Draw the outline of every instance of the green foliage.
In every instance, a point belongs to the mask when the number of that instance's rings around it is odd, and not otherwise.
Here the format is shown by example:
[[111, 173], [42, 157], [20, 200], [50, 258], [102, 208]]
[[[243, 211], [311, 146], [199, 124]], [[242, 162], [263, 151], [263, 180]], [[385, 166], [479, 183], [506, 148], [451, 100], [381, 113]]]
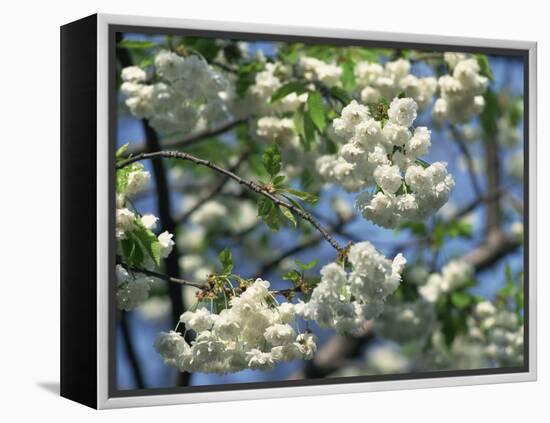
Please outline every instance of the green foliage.
[[342, 63], [342, 75], [341, 79], [343, 87], [346, 91], [350, 91], [354, 90], [357, 84], [354, 71], [355, 67], [354, 61], [350, 58]]
[[318, 91], [314, 91], [309, 93], [307, 101], [307, 113], [309, 117], [313, 123], [320, 133], [324, 131], [326, 124], [325, 113], [323, 100], [321, 95]]
[[292, 212], [287, 208], [283, 206], [279, 206], [279, 208], [281, 212], [294, 226], [295, 227], [297, 226], [297, 222]]
[[498, 99], [494, 91], [490, 89], [487, 89], [484, 95], [485, 102], [485, 106], [483, 111], [480, 116], [481, 125], [485, 134], [489, 136], [495, 136], [498, 130], [497, 125], [497, 121], [501, 114], [500, 108], [498, 103]]
[[152, 41], [140, 40], [133, 40], [125, 39], [120, 41], [117, 45], [117, 47], [121, 48], [132, 49], [148, 49], [153, 48], [158, 46], [158, 44]]
[[208, 61], [212, 61], [217, 55], [220, 49], [220, 47], [215, 39], [211, 38], [189, 37], [185, 37], [182, 41], [183, 48], [188, 50], [199, 54]]
[[281, 169], [281, 154], [277, 144], [271, 144], [265, 151], [262, 157], [263, 161], [263, 165], [265, 169], [272, 178], [279, 173]]
[[248, 89], [250, 85], [254, 84], [256, 74], [262, 70], [264, 66], [263, 62], [259, 60], [253, 60], [249, 62], [241, 65], [240, 65], [237, 72], [237, 79], [235, 84], [236, 88], [236, 92], [238, 96], [242, 98]]
[[280, 60], [284, 63], [292, 65], [296, 64], [298, 62], [300, 50], [305, 46], [301, 43], [290, 43], [288, 44], [283, 44], [278, 50], [278, 56]]
[[446, 222], [441, 220], [437, 221], [432, 231], [432, 246], [437, 249], [440, 249], [443, 245], [444, 241], [446, 237], [471, 239], [473, 234], [473, 228], [472, 224], [465, 220], [461, 219], [457, 219]]
[[122, 249], [122, 253], [126, 263], [131, 267], [139, 266], [142, 262], [144, 257], [143, 250], [134, 238], [129, 237], [120, 241], [120, 244]]
[[136, 220], [135, 224], [132, 230], [126, 233], [127, 238], [120, 241], [123, 256], [127, 264], [131, 267], [141, 267], [146, 253], [149, 256], [157, 268], [159, 268], [161, 259], [160, 250], [161, 250], [159, 241], [153, 232], [143, 226], [139, 220]]
[[463, 309], [470, 305], [473, 301], [473, 299], [470, 295], [465, 292], [461, 291], [459, 291], [451, 293], [451, 301], [453, 305], [460, 309]]
[[275, 103], [288, 95], [292, 93], [301, 94], [307, 92], [307, 88], [305, 83], [301, 81], [292, 81], [278, 88], [272, 95], [270, 99], [270, 103]]
[[280, 226], [279, 221], [279, 216], [278, 209], [271, 200], [265, 197], [259, 197], [257, 205], [258, 211], [258, 215], [270, 229], [274, 231], [278, 231]]
[[303, 125], [304, 135], [301, 139], [303, 145], [305, 150], [308, 151], [312, 148], [311, 147], [316, 140], [315, 130], [315, 125], [309, 113], [303, 113]]
[[330, 93], [331, 97], [335, 98], [340, 101], [342, 105], [346, 105], [350, 103], [352, 100], [352, 98], [345, 89], [342, 88], [337, 86], [335, 86], [330, 88]]
[[230, 275], [233, 269], [233, 260], [231, 251], [227, 248], [226, 248], [219, 253], [219, 259], [222, 266], [222, 274], [225, 275]]
[[497, 299], [508, 306], [513, 307], [520, 318], [523, 318], [522, 314], [524, 306], [524, 300], [523, 279], [522, 272], [519, 272], [515, 277], [513, 274], [510, 265], [507, 263], [505, 267], [505, 285], [497, 292]]
[[483, 54], [476, 54], [475, 57], [479, 66], [480, 70], [480, 74], [487, 77], [492, 81], [494, 80], [494, 76], [487, 56]]
[[161, 250], [159, 241], [153, 232], [142, 225], [139, 219], [136, 223], [135, 228], [131, 233], [134, 238], [136, 239], [143, 249], [149, 256], [154, 262], [156, 267], [159, 268], [160, 266], [160, 258], [161, 260], [160, 250]]
[[295, 262], [301, 270], [305, 271], [314, 268], [317, 264], [319, 260], [318, 259], [314, 259], [308, 263], [304, 263], [298, 260], [295, 260]]
[[126, 152], [128, 148], [129, 144], [130, 143], [127, 143], [122, 146], [116, 151], [115, 156], [117, 160], [118, 163], [119, 159], [123, 158], [123, 156]]
[[314, 204], [318, 202], [318, 197], [314, 195], [307, 192], [295, 189], [288, 189], [288, 192], [297, 198], [303, 201], [305, 201], [309, 203]]
[[283, 280], [288, 280], [293, 281], [294, 285], [298, 285], [301, 280], [301, 274], [298, 270], [292, 269], [294, 270], [287, 271], [282, 277]]

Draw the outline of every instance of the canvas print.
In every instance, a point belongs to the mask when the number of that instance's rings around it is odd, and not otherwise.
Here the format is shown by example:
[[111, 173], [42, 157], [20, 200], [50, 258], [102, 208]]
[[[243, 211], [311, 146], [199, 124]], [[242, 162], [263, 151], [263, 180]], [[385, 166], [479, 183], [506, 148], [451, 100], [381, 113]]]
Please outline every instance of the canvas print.
[[173, 388], [241, 388], [307, 383], [336, 383], [463, 374], [524, 371], [526, 359], [524, 285], [526, 259], [524, 225], [526, 140], [524, 131], [525, 57], [515, 51], [449, 48], [290, 37], [210, 34], [206, 32], [156, 33], [135, 31], [117, 32], [112, 48], [113, 190], [113, 277], [111, 293], [114, 323], [114, 387], [118, 392]]

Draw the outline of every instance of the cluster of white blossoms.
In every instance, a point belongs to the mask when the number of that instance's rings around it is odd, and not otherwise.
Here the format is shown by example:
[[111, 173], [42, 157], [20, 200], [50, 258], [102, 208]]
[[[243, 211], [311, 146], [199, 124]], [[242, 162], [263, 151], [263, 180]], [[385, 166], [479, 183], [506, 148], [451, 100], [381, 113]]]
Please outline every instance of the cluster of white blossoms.
[[468, 263], [462, 260], [456, 259], [449, 262], [443, 267], [440, 273], [434, 273], [429, 276], [425, 284], [419, 287], [419, 292], [425, 300], [432, 303], [437, 301], [439, 297], [443, 294], [451, 292], [466, 285], [472, 279], [474, 271], [473, 267]]
[[439, 97], [435, 102], [433, 107], [432, 114], [434, 121], [440, 123], [446, 120], [454, 124], [461, 124], [469, 122], [472, 118], [480, 114], [484, 110], [485, 102], [483, 95], [488, 85], [488, 78], [480, 74], [480, 68], [478, 62], [475, 58], [462, 53], [450, 53], [448, 52], [444, 54], [444, 59], [452, 73], [442, 76], [438, 79]]
[[135, 117], [147, 119], [152, 127], [163, 133], [176, 132], [188, 132], [202, 128], [224, 119], [228, 116], [228, 107], [232, 96], [230, 86], [224, 76], [213, 68], [201, 57], [194, 55], [183, 57], [171, 51], [162, 50], [155, 55], [154, 62], [155, 73], [154, 78], [149, 78], [146, 71], [136, 66], [124, 68], [121, 75], [123, 82], [120, 89], [127, 97], [126, 104]]
[[369, 243], [365, 241], [353, 245], [350, 249], [348, 258], [353, 270], [348, 272], [340, 265], [334, 262], [326, 265], [321, 269], [321, 282], [313, 289], [310, 300], [306, 303], [301, 303], [296, 306], [296, 311], [306, 319], [313, 320], [322, 327], [331, 327], [341, 333], [351, 333], [360, 331], [367, 320], [377, 317], [383, 311], [385, 299], [398, 288], [401, 280], [401, 273], [406, 262], [405, 258], [399, 253], [392, 261], [386, 258]]
[[255, 75], [255, 82], [248, 88], [241, 108], [245, 109], [240, 113], [251, 114], [258, 116], [267, 115], [278, 115], [288, 112], [292, 112], [306, 102], [307, 98], [307, 93], [302, 94], [290, 93], [275, 103], [270, 103], [271, 96], [281, 87], [286, 83], [286, 78], [290, 77], [292, 71], [287, 66], [279, 62], [272, 63], [268, 62], [264, 64], [264, 69]]
[[342, 68], [335, 63], [328, 63], [313, 57], [301, 56], [299, 60], [298, 65], [305, 79], [309, 81], [319, 81], [329, 87], [332, 87], [340, 84], [340, 80], [343, 72]]
[[500, 365], [519, 365], [523, 363], [524, 330], [523, 325], [519, 320], [517, 314], [506, 309], [498, 309], [495, 304], [489, 301], [483, 301], [475, 305], [474, 313], [475, 319], [468, 320], [469, 330], [468, 334], [470, 338], [479, 342], [484, 346], [484, 352], [489, 359]]
[[296, 134], [293, 119], [289, 118], [282, 118], [274, 116], [264, 116], [259, 118], [251, 128], [252, 134], [256, 139], [266, 142], [275, 142], [284, 149], [292, 148], [296, 148], [300, 146], [299, 138]]
[[181, 315], [180, 322], [185, 325], [186, 330], [193, 330], [196, 334], [195, 340], [189, 345], [181, 334], [175, 331], [159, 333], [155, 344], [156, 351], [164, 358], [166, 364], [185, 372], [228, 373], [248, 369], [271, 370], [277, 362], [312, 358], [317, 349], [315, 337], [312, 333], [297, 333], [291, 324], [295, 319], [295, 306], [291, 303], [284, 303], [278, 306], [270, 305], [272, 296], [269, 291], [269, 282], [258, 279], [239, 296], [233, 297], [230, 301], [230, 307], [222, 310], [219, 314], [211, 313], [207, 308], [200, 308], [195, 311], [187, 311]]
[[435, 309], [433, 305], [421, 298], [413, 302], [394, 303], [386, 304], [384, 311], [375, 322], [375, 331], [380, 337], [401, 343], [414, 342], [418, 342], [423, 343], [431, 335], [436, 323], [436, 318]]
[[130, 273], [121, 265], [116, 266], [117, 289], [116, 293], [117, 307], [122, 310], [128, 311], [136, 308], [148, 299], [151, 285], [154, 282], [153, 279], [141, 273]]
[[[417, 103], [411, 98], [395, 98], [391, 103], [388, 110], [388, 121], [384, 124], [372, 117], [368, 107], [360, 104], [354, 100], [342, 110], [341, 117], [334, 120], [333, 125], [335, 133], [346, 141], [337, 154], [320, 156], [316, 162], [317, 170], [325, 181], [339, 184], [349, 192], [364, 190], [358, 197], [355, 205], [364, 217], [383, 227], [394, 228], [406, 220], [424, 220], [445, 204], [454, 185], [454, 179], [447, 172], [445, 162], [436, 162], [428, 166], [418, 158], [428, 153], [431, 143], [431, 131], [425, 127], [410, 128], [417, 116]], [[365, 189], [378, 187], [373, 193]]]
[[432, 101], [437, 88], [437, 80], [433, 77], [417, 77], [411, 73], [411, 63], [407, 60], [403, 59], [399, 59], [394, 61], [389, 61], [384, 65], [377, 63], [365, 61], [357, 63], [355, 70], [355, 74], [360, 91], [360, 96], [363, 103], [370, 104], [375, 104], [381, 101], [382, 98], [390, 99], [395, 97], [402, 92], [408, 97], [414, 99], [420, 109], [426, 108]]
[[[152, 235], [157, 226], [158, 218], [152, 214], [141, 215], [131, 210], [129, 200], [138, 193], [145, 189], [150, 179], [150, 173], [144, 170], [142, 164], [133, 164], [131, 170], [126, 176], [126, 182], [122, 192], [117, 192], [116, 205], [116, 221], [115, 234], [117, 241], [121, 242], [134, 237], [134, 232], [149, 231]], [[127, 311], [135, 308], [148, 298], [148, 293], [153, 279], [141, 273], [134, 271], [129, 272], [122, 265], [117, 265], [117, 303], [119, 308]], [[160, 258], [166, 258], [171, 252], [175, 244], [171, 233], [165, 231], [157, 236], [158, 248]], [[145, 253], [138, 267], [148, 270], [153, 270], [155, 266], [153, 259]], [[117, 249], [121, 250], [120, 244]]]

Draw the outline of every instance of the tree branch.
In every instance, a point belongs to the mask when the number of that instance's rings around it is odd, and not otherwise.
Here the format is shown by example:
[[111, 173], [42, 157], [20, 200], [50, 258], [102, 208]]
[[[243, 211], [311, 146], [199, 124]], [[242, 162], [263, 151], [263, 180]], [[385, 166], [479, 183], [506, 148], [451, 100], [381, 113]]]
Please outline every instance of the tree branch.
[[123, 311], [120, 315], [120, 327], [122, 336], [122, 340], [134, 379], [135, 384], [137, 389], [145, 389], [145, 384], [144, 379], [136, 352], [133, 345], [129, 327], [127, 319], [127, 313]]
[[128, 270], [133, 272], [140, 273], [153, 277], [164, 280], [168, 282], [174, 283], [185, 286], [189, 286], [194, 287], [200, 289], [205, 289], [209, 288], [209, 284], [205, 283], [193, 282], [183, 279], [176, 277], [170, 276], [166, 274], [146, 269], [138, 268], [129, 266], [117, 258], [117, 264], [119, 264]]
[[462, 134], [455, 125], [450, 124], [450, 129], [454, 140], [465, 159], [471, 183], [475, 193], [478, 197], [482, 197], [482, 191], [476, 176], [472, 157], [467, 146], [466, 145], [462, 136]]
[[278, 206], [284, 207], [296, 214], [301, 218], [311, 223], [331, 245], [335, 249], [339, 252], [343, 249], [338, 243], [322, 225], [316, 221], [310, 213], [304, 210], [278, 198], [262, 186], [252, 181], [244, 179], [232, 172], [213, 163], [209, 160], [201, 159], [187, 153], [178, 151], [158, 151], [147, 153], [141, 153], [135, 156], [119, 162], [116, 167], [120, 169], [135, 162], [149, 159], [168, 158], [186, 160], [209, 168], [236, 181], [239, 184], [247, 187], [253, 191], [269, 199]]

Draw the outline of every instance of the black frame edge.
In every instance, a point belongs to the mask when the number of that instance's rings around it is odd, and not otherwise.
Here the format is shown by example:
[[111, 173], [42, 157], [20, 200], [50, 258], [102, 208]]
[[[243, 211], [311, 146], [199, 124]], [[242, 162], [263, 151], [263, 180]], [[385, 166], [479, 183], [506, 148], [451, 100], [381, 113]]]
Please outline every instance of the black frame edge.
[[96, 183], [97, 155], [97, 15], [92, 15], [61, 27], [60, 34], [60, 95], [61, 105], [60, 186], [61, 190], [60, 219], [61, 234], [60, 269], [61, 280], [60, 305], [60, 341], [60, 392], [62, 396], [93, 408], [97, 408], [97, 291], [96, 248], [97, 244]]

